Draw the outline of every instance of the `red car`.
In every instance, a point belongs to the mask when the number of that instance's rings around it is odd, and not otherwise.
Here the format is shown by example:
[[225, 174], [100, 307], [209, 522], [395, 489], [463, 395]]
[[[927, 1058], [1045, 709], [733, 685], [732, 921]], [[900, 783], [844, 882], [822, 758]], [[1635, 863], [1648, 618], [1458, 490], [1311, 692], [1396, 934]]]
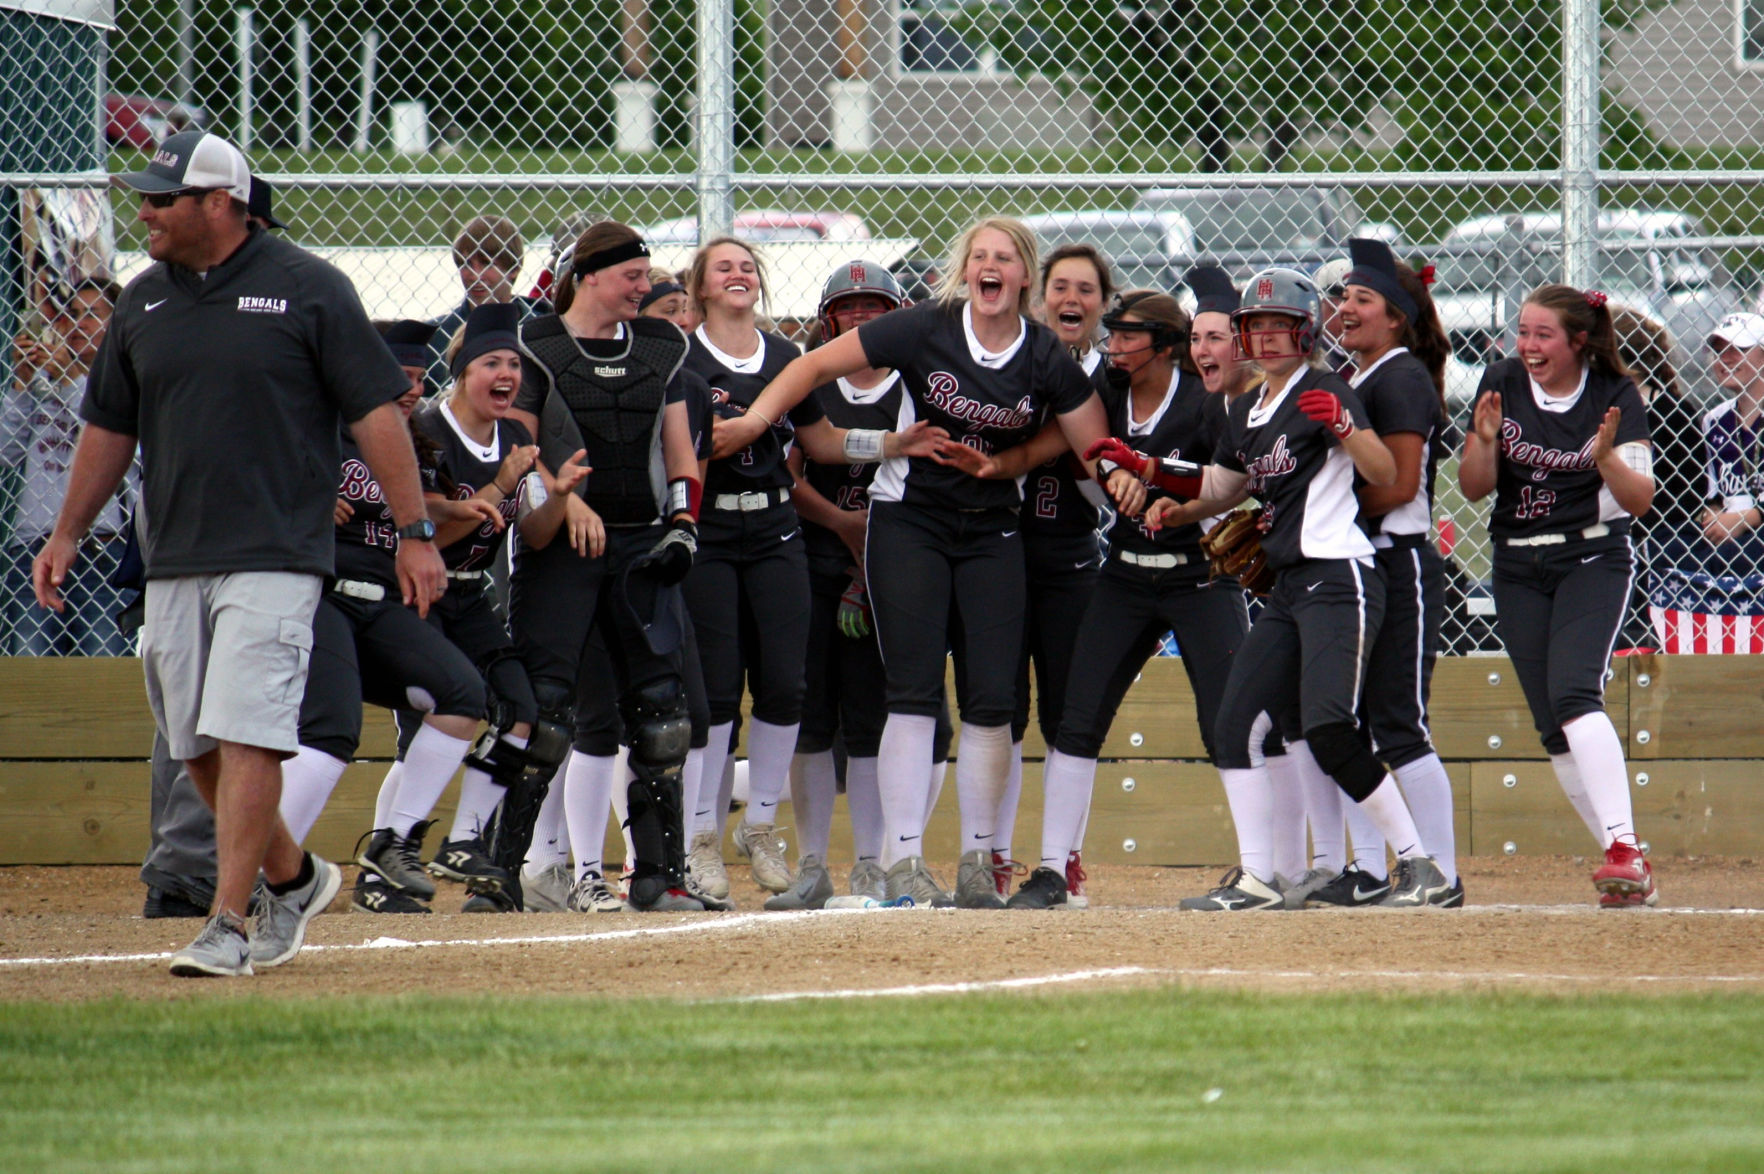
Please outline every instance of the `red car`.
[[111, 148], [128, 147], [150, 150], [166, 137], [185, 129], [206, 127], [210, 118], [205, 110], [168, 99], [108, 94], [104, 99], [106, 141]]

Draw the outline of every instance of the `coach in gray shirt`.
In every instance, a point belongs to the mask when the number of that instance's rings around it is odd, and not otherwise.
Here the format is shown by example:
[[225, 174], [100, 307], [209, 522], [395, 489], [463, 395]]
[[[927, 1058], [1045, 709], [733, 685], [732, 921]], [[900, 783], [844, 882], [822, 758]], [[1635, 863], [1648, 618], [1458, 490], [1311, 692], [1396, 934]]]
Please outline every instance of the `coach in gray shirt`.
[[[341, 881], [337, 867], [301, 851], [279, 818], [280, 762], [294, 753], [317, 600], [332, 566], [332, 514], [340, 462], [338, 418], [347, 421], [401, 528], [397, 567], [405, 598], [421, 611], [446, 588], [404, 421], [392, 402], [408, 383], [372, 328], [348, 279], [315, 256], [248, 226], [249, 168], [236, 148], [213, 134], [189, 130], [166, 139], [145, 170], [118, 177], [143, 195], [139, 212], [155, 264], [125, 289], [80, 411], [85, 421], [66, 498], [54, 532], [33, 566], [33, 585], [43, 606], [60, 609], [60, 591], [81, 539], [127, 469], [138, 439], [142, 451], [147, 589], [142, 648], [148, 695], [160, 731], [215, 813], [219, 876], [211, 917], [195, 941], [171, 960], [178, 975], [242, 975], [286, 961], [299, 950], [308, 919], [329, 904]], [[261, 869], [267, 892], [248, 940], [243, 917]]]

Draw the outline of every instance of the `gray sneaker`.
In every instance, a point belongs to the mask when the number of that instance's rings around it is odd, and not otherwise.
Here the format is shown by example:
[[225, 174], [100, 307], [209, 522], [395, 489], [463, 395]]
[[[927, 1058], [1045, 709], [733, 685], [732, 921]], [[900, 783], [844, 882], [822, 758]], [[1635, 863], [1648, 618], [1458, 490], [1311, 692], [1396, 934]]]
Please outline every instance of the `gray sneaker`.
[[1387, 908], [1419, 908], [1439, 903], [1453, 887], [1445, 879], [1442, 871], [1432, 857], [1399, 858], [1392, 872], [1390, 891], [1377, 905]]
[[685, 890], [688, 896], [700, 903], [706, 911], [733, 912], [737, 909], [736, 903], [728, 896], [716, 897], [704, 891], [699, 885], [696, 877], [688, 871], [685, 880]]
[[699, 889], [716, 898], [727, 898], [730, 891], [730, 884], [719, 837], [713, 832], [695, 832], [690, 841], [687, 860], [688, 871], [696, 880]]
[[174, 956], [170, 963], [170, 974], [182, 977], [228, 977], [253, 975], [250, 944], [244, 922], [229, 912], [223, 911], [210, 917], [192, 943]]
[[1203, 897], [1183, 898], [1179, 903], [1180, 909], [1194, 911], [1242, 911], [1264, 909], [1275, 909], [1283, 907], [1282, 895], [1277, 889], [1239, 867], [1234, 867], [1221, 880], [1220, 884]]
[[1283, 888], [1283, 907], [1288, 910], [1301, 910], [1306, 907], [1305, 902], [1314, 893], [1334, 880], [1338, 874], [1335, 870], [1325, 867], [1311, 868], [1300, 875]]
[[292, 959], [302, 947], [307, 924], [316, 915], [326, 910], [341, 888], [342, 876], [339, 867], [309, 852], [314, 877], [307, 884], [289, 893], [277, 896], [264, 884], [260, 889], [260, 903], [249, 946], [252, 966], [256, 968], [274, 968]]
[[567, 912], [572, 884], [569, 867], [560, 861], [549, 866], [536, 875], [523, 872], [521, 879], [525, 911], [530, 912]]
[[849, 891], [852, 896], [868, 896], [880, 902], [887, 901], [886, 882], [886, 875], [876, 860], [872, 858], [859, 859], [850, 872]]
[[921, 855], [903, 858], [886, 871], [885, 878], [885, 899], [892, 902], [903, 896], [911, 897], [916, 907], [926, 908], [950, 908], [956, 904], [948, 892], [943, 890], [926, 866]]
[[769, 898], [763, 903], [767, 911], [787, 911], [821, 909], [827, 900], [834, 895], [834, 888], [827, 868], [819, 857], [811, 854], [801, 857], [798, 863], [796, 881], [788, 891]]
[[568, 895], [567, 904], [569, 911], [581, 913], [613, 913], [627, 911], [628, 907], [606, 884], [600, 872], [588, 871], [579, 878]]
[[795, 882], [784, 856], [781, 843], [772, 824], [747, 824], [744, 819], [735, 830], [736, 855], [750, 860], [753, 879], [758, 886], [781, 895], [789, 890]]
[[957, 908], [974, 909], [1004, 909], [1007, 903], [997, 893], [997, 879], [990, 850], [978, 849], [964, 854], [959, 862], [955, 901]]
[[378, 876], [388, 884], [422, 900], [428, 900], [435, 895], [436, 889], [420, 861], [420, 838], [427, 825], [420, 823], [408, 838], [399, 836], [389, 828], [376, 829], [363, 839], [367, 840], [365, 851], [358, 842], [357, 864]]

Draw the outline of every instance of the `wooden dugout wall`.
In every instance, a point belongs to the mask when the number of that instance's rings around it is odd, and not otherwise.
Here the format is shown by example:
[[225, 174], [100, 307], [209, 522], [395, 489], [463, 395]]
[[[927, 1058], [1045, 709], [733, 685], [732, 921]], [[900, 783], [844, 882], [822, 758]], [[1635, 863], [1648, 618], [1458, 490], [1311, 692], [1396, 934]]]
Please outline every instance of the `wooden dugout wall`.
[[[137, 660], [0, 658], [0, 864], [132, 864], [141, 860], [148, 838], [149, 756], [153, 733]], [[1656, 855], [1753, 854], [1764, 844], [1764, 661], [1751, 657], [1635, 656], [1616, 659], [1606, 706], [1627, 748], [1638, 827]], [[1204, 762], [1186, 677], [1174, 659], [1155, 659], [1129, 694], [1104, 749], [1085, 849], [1093, 861], [1149, 864], [1221, 864], [1235, 858], [1235, 840], [1216, 774]], [[1505, 657], [1442, 659], [1434, 680], [1433, 735], [1455, 785], [1459, 850], [1466, 855], [1500, 855], [1510, 842], [1522, 854], [1586, 853], [1587, 835], [1557, 787]], [[347, 860], [356, 836], [371, 823], [374, 797], [394, 745], [389, 715], [370, 707], [362, 748], [309, 841], [322, 855]], [[1019, 853], [1032, 852], [1040, 831], [1040, 762], [1029, 763], [1014, 843]], [[953, 785], [947, 787], [931, 829], [929, 853], [938, 860], [955, 857], [957, 834]], [[849, 860], [851, 846], [841, 800], [832, 855]], [[1045, 749], [1033, 727], [1025, 744], [1025, 757], [1038, 761]], [[622, 848], [610, 845], [608, 859], [622, 859]]]

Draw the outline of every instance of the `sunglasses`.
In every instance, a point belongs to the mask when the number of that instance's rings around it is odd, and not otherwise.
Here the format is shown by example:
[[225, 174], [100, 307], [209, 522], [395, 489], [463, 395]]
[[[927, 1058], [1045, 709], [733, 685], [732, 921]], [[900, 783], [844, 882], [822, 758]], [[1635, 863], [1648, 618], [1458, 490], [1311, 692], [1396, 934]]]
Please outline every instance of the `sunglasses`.
[[208, 188], [190, 188], [177, 191], [169, 192], [144, 193], [142, 198], [150, 206], [156, 209], [164, 209], [169, 208], [179, 199], [186, 196], [190, 196], [200, 198], [218, 189]]

